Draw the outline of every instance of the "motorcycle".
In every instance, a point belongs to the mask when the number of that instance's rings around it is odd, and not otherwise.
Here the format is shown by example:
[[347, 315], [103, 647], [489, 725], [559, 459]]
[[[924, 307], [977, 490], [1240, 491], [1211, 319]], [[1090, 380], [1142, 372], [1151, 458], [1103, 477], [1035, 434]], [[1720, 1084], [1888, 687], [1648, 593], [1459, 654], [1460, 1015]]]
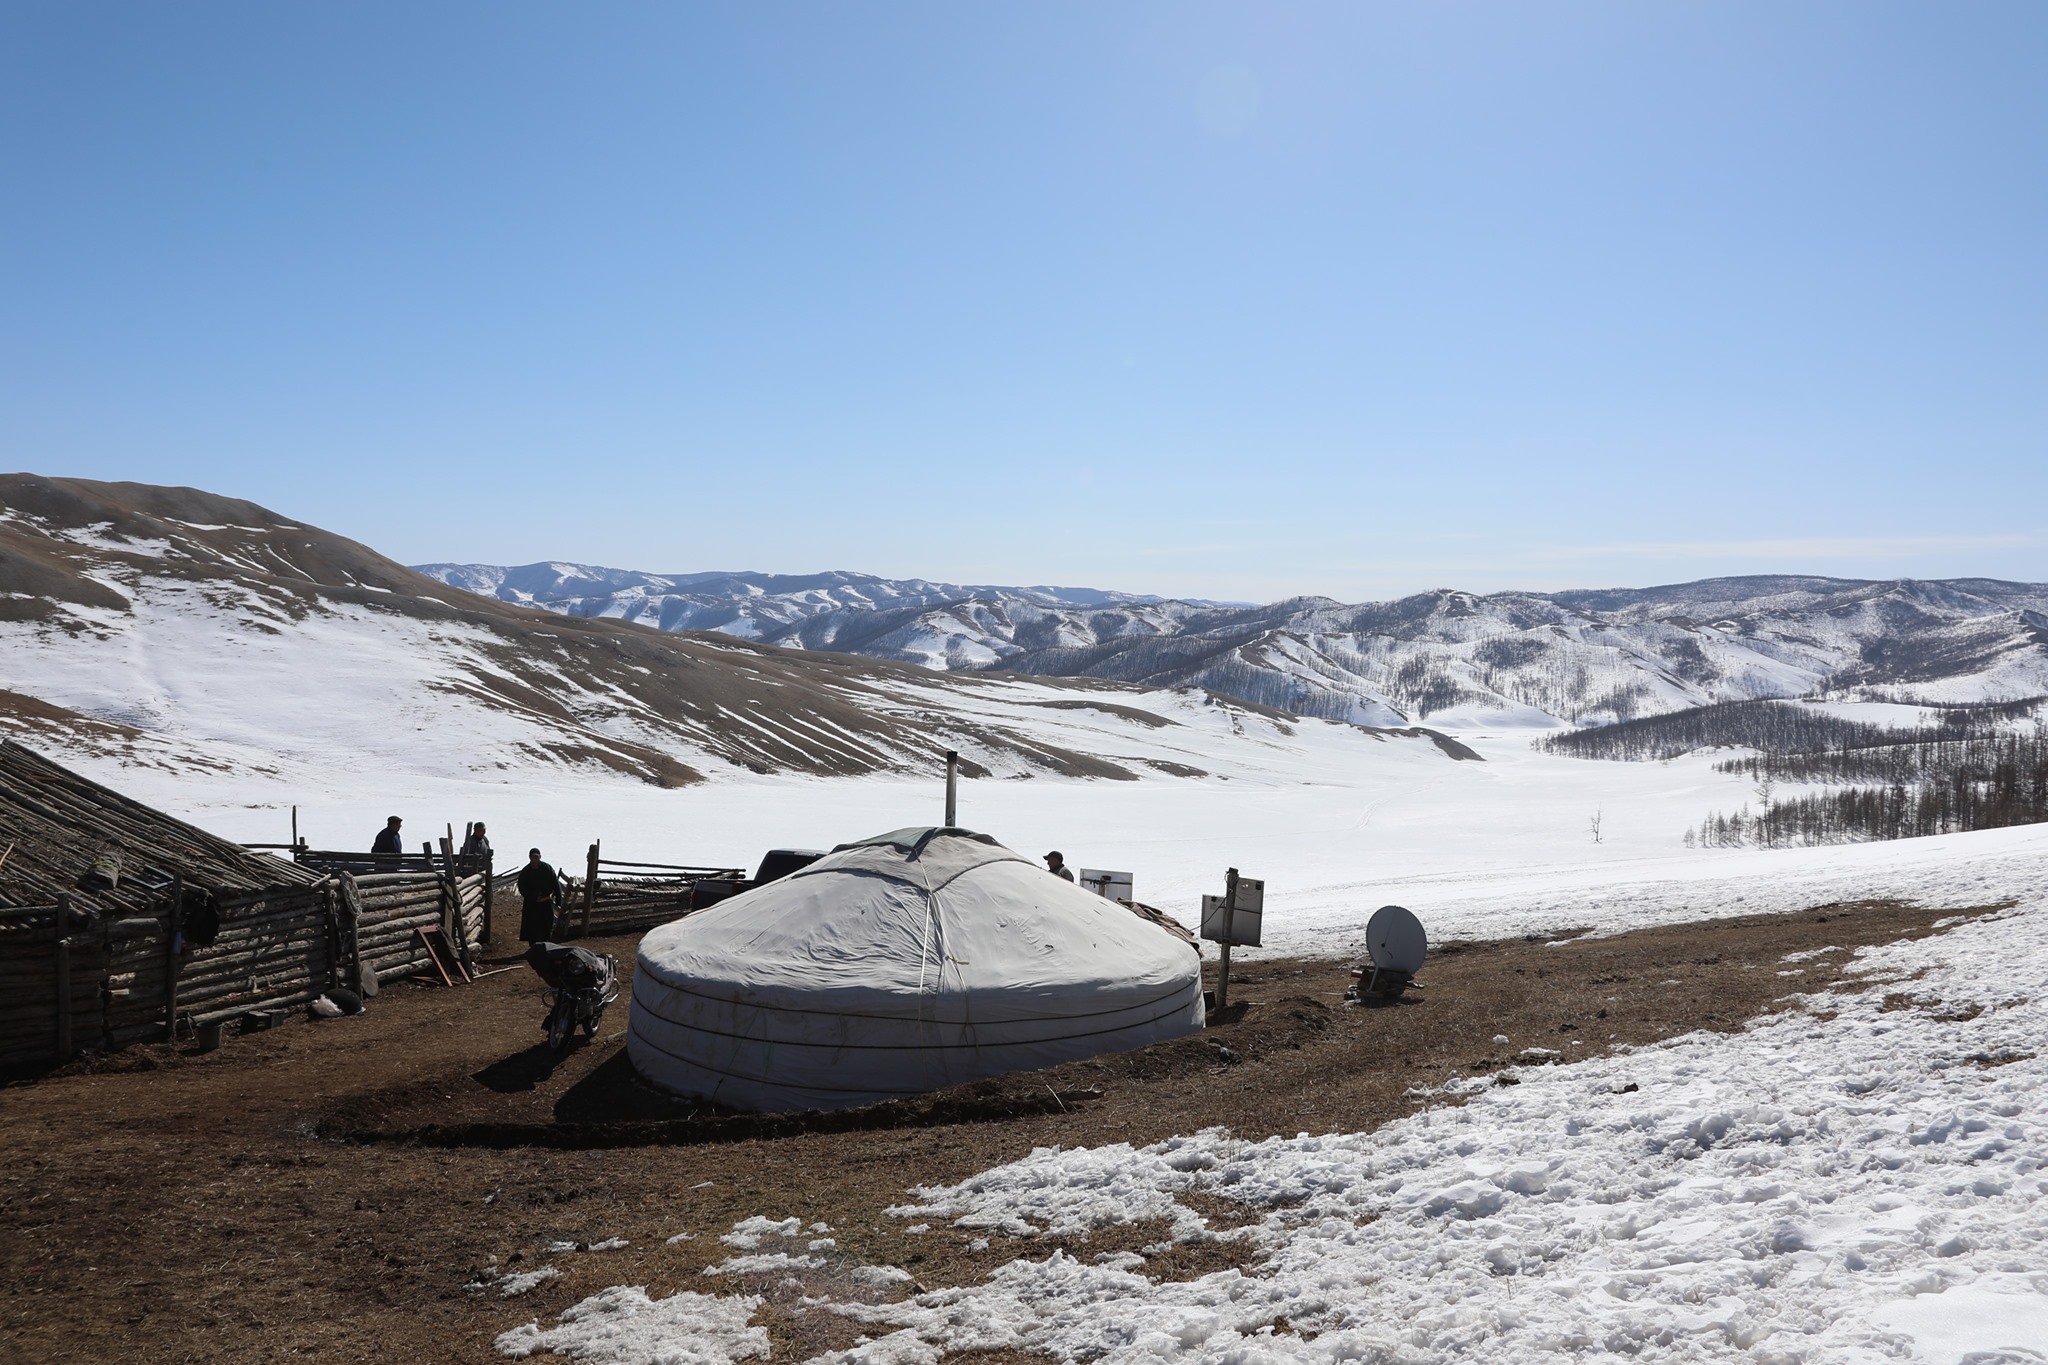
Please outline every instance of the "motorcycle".
[[527, 963], [547, 985], [544, 995], [549, 1010], [543, 1025], [549, 1046], [557, 1052], [565, 1047], [579, 1025], [589, 1037], [596, 1037], [605, 1008], [618, 998], [619, 991], [615, 959], [609, 955], [551, 942], [533, 943], [526, 955]]

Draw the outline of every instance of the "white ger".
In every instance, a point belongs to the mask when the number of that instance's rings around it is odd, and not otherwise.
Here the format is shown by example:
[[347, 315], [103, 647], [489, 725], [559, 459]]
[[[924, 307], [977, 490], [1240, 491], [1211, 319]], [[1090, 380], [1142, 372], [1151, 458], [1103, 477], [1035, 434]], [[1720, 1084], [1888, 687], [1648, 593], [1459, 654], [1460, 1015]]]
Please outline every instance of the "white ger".
[[1116, 903], [1062, 880], [984, 835], [953, 828], [905, 829], [841, 847], [809, 867], [649, 932], [639, 946], [627, 1046], [639, 1074], [669, 1091], [757, 1112], [840, 1108], [911, 1095], [974, 1079], [1138, 1047], [1201, 1029], [1204, 1019], [1199, 956], [1188, 944]]

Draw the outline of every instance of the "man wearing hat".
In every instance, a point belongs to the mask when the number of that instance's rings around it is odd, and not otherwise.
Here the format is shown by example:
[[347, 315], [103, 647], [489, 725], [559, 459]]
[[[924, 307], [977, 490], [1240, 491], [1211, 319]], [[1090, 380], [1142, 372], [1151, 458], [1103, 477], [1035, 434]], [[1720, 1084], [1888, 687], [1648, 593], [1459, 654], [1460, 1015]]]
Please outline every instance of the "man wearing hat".
[[1047, 866], [1047, 870], [1054, 875], [1071, 883], [1075, 881], [1073, 874], [1065, 865], [1062, 853], [1058, 851], [1053, 851], [1043, 856]]

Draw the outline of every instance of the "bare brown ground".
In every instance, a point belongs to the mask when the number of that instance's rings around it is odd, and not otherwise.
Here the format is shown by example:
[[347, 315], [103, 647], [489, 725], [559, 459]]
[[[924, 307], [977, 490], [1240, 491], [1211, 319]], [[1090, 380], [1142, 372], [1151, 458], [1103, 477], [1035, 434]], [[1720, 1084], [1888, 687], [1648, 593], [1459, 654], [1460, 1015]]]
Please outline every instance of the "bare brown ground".
[[[874, 1298], [846, 1276], [860, 1264], [901, 1265], [924, 1287], [971, 1282], [1014, 1257], [1137, 1251], [1167, 1240], [1160, 1224], [1107, 1229], [1084, 1239], [995, 1237], [985, 1250], [942, 1222], [920, 1235], [882, 1212], [915, 1185], [952, 1182], [1045, 1145], [1141, 1144], [1219, 1124], [1247, 1137], [1370, 1128], [1413, 1111], [1410, 1088], [1503, 1068], [1525, 1047], [1555, 1048], [1570, 1060], [1699, 1028], [1726, 1030], [1839, 980], [1847, 950], [1786, 964], [1784, 954], [1923, 936], [1949, 913], [1872, 900], [1789, 915], [1689, 924], [1600, 939], [1442, 944], [1431, 960], [1421, 996], [1374, 1010], [1344, 1005], [1345, 967], [1325, 962], [1261, 963], [1234, 978], [1232, 1016], [1202, 1035], [1128, 1054], [990, 1082], [868, 1115], [755, 1127], [665, 1101], [637, 1086], [622, 1055], [623, 1001], [598, 1039], [554, 1065], [539, 1049], [537, 984], [521, 965], [461, 990], [389, 987], [366, 1016], [230, 1038], [216, 1054], [145, 1046], [0, 1091], [0, 1361], [491, 1361], [494, 1335], [612, 1284], [759, 1292], [778, 1361], [851, 1344], [859, 1325], [801, 1307], [798, 1291]], [[755, 1213], [830, 1224], [834, 1261], [796, 1286], [702, 1275], [731, 1251], [717, 1237]], [[1226, 1234], [1246, 1218], [1225, 1200], [1187, 1201], [1224, 1237], [1154, 1250], [1145, 1273], [1177, 1281], [1249, 1261], [1249, 1249]], [[562, 1274], [519, 1299], [465, 1290], [483, 1267], [516, 1271], [545, 1264]], [[629, 1239], [622, 1251], [546, 1253], [548, 1243]], [[631, 940], [596, 943], [631, 964]]]

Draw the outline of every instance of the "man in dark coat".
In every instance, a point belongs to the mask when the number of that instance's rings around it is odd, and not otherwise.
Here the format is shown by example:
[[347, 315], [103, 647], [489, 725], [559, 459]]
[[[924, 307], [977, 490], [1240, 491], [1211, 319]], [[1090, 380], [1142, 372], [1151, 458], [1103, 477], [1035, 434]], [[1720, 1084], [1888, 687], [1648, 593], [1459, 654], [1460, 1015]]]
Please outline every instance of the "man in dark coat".
[[404, 852], [401, 830], [402, 822], [401, 818], [395, 815], [388, 818], [386, 827], [378, 832], [374, 839], [371, 852], [388, 863]]
[[520, 938], [529, 943], [549, 940], [553, 937], [556, 901], [561, 892], [561, 881], [554, 868], [542, 861], [540, 849], [529, 850], [529, 862], [520, 871], [516, 883], [522, 902]]

